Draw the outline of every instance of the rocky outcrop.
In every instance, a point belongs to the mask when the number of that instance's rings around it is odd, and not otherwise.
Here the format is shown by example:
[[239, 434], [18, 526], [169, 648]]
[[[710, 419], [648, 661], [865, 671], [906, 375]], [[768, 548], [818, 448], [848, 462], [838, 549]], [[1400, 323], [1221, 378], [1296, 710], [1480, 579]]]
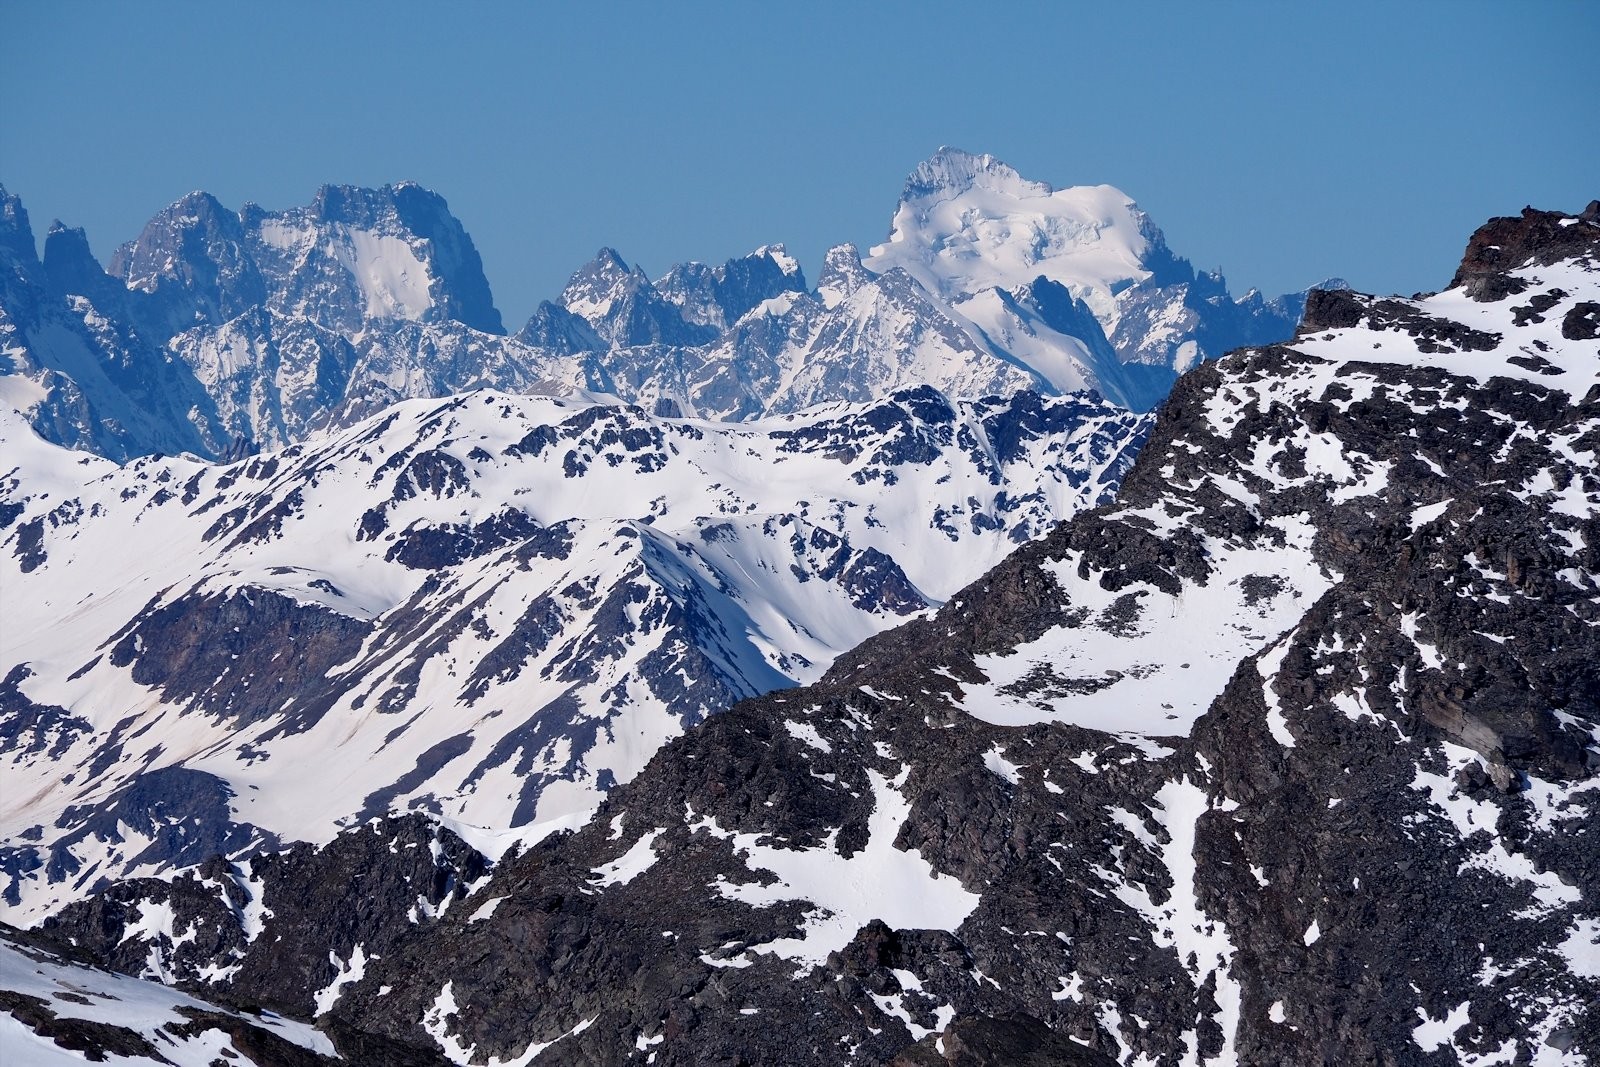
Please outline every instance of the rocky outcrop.
[[1450, 288], [1461, 288], [1467, 295], [1481, 302], [1492, 302], [1523, 291], [1527, 280], [1516, 276], [1521, 268], [1544, 267], [1593, 253], [1591, 227], [1600, 222], [1600, 200], [1594, 200], [1577, 217], [1525, 207], [1520, 215], [1495, 218], [1475, 232], [1469, 243], [1461, 264], [1451, 281]]
[[90, 961], [88, 955], [48, 937], [0, 924], [0, 1009], [8, 1018], [5, 1049], [8, 1062], [35, 1063], [74, 1059], [129, 1064], [216, 1063], [238, 1062], [286, 1067], [326, 1067], [341, 1062], [324, 1035], [270, 1013], [220, 1007], [158, 984], [108, 972]]
[[[1592, 848], [1600, 734], [1600, 558], [1596, 554], [1596, 353], [1555, 343], [1556, 322], [1516, 324], [1509, 302], [1463, 322], [1454, 289], [1404, 315], [1321, 325], [1292, 345], [1239, 352], [1184, 378], [1114, 505], [1081, 515], [1011, 557], [932, 616], [864, 642], [815, 686], [748, 701], [668, 745], [583, 828], [507, 860], [461, 910], [402, 946], [339, 1000], [336, 1027], [415, 1047], [506, 1060], [539, 1045], [553, 1062], [1019, 1062], [1030, 1054], [1054, 1062], [1430, 1063], [1592, 1057], [1600, 1047], [1594, 943], [1600, 931]], [[1518, 272], [1528, 290], [1593, 282], [1593, 252]], [[1411, 325], [1446, 321], [1501, 338], [1489, 353]], [[1511, 361], [1528, 346], [1560, 369], [1547, 375]]]
[[328, 1008], [343, 988], [414, 930], [429, 925], [465, 897], [486, 872], [487, 860], [454, 834], [419, 815], [381, 819], [343, 833], [321, 848], [300, 844], [280, 852], [263, 851], [234, 863], [217, 853], [177, 878], [124, 880], [95, 897], [69, 905], [40, 926], [43, 936], [66, 942], [116, 971], [202, 992], [212, 999], [307, 1019]]

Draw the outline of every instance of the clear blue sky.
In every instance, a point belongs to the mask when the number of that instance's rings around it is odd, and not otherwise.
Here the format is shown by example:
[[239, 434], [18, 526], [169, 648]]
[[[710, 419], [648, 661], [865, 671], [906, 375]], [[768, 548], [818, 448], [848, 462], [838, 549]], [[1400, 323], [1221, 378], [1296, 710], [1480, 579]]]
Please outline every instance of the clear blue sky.
[[997, 154], [1028, 176], [1061, 185], [1110, 182], [1141, 202], [1180, 254], [1226, 271], [1234, 290], [1286, 291], [1340, 274], [1362, 289], [1405, 292], [1443, 285], [1476, 223], [1528, 204], [1575, 211], [1600, 193], [1600, 3], [960, 3], [582, 3], [100, 3], [0, 0], [0, 180], [24, 199], [40, 234], [53, 217], [84, 227], [103, 260], [160, 208], [193, 188], [208, 189], [233, 208], [250, 199], [272, 209], [308, 202], [319, 184], [417, 180], [443, 194], [476, 240], [502, 312], [513, 329], [603, 244], [658, 275], [677, 259], [721, 260], [767, 242], [785, 241], [812, 275], [829, 244], [882, 240], [905, 173], [941, 143]]

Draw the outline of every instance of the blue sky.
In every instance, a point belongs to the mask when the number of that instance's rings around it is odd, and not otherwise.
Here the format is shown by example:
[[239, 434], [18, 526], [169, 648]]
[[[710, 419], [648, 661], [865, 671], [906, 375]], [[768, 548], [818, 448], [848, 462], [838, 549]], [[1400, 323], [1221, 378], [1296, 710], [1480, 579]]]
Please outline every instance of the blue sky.
[[603, 244], [657, 276], [678, 259], [718, 260], [782, 240], [813, 275], [829, 244], [882, 240], [905, 173], [942, 143], [995, 154], [1031, 177], [1059, 185], [1112, 183], [1139, 200], [1181, 255], [1226, 272], [1233, 287], [1285, 291], [1340, 274], [1362, 289], [1405, 293], [1446, 283], [1470, 231], [1486, 217], [1534, 205], [1575, 211], [1600, 193], [1600, 65], [1593, 62], [1600, 3], [1307, 3], [631, 4], [97, 3], [0, 1], [0, 180], [22, 197], [40, 234], [53, 216], [84, 227], [103, 260], [160, 207], [199, 187], [235, 208], [250, 199], [272, 209], [308, 202], [320, 183], [418, 180], [444, 195], [477, 242], [500, 308], [513, 329]]

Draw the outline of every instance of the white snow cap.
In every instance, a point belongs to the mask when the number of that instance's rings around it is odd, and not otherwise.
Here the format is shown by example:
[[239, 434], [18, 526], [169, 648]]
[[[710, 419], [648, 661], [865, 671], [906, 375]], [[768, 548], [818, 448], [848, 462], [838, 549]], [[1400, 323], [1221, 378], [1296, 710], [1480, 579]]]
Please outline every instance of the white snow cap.
[[1049, 196], [1055, 191], [1048, 183], [1028, 180], [1006, 163], [989, 154], [976, 155], [955, 147], [941, 146], [932, 156], [918, 164], [906, 181], [901, 197], [902, 201], [962, 193], [976, 187], [1018, 197]]
[[797, 260], [789, 254], [784, 243], [762, 245], [750, 254], [752, 258], [764, 256], [773, 260], [785, 275], [794, 275], [799, 272], [800, 266]]
[[1087, 303], [1104, 322], [1111, 318], [1115, 291], [1149, 276], [1142, 259], [1160, 235], [1133, 200], [1110, 185], [1063, 188], [1023, 178], [1016, 170], [992, 156], [943, 147], [909, 175], [887, 242], [873, 248], [864, 263], [877, 274], [900, 266], [928, 290], [956, 303], [995, 286], [1014, 291], [1042, 276], [1062, 284]]

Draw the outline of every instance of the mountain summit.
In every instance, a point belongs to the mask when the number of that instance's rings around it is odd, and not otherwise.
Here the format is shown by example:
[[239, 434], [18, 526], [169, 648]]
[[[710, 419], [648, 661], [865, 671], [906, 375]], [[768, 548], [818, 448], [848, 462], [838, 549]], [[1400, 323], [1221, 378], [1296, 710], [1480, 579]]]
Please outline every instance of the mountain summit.
[[[864, 263], [877, 273], [900, 267], [949, 306], [976, 339], [1026, 365], [1057, 390], [1092, 389], [1139, 411], [1158, 404], [1180, 371], [1235, 347], [1284, 339], [1298, 320], [1304, 293], [1267, 301], [1254, 292], [1235, 301], [1220, 275], [1199, 274], [1169, 249], [1162, 233], [1132, 199], [1110, 185], [1059, 188], [1026, 179], [997, 158], [945, 147], [917, 167], [906, 182], [887, 242], [873, 248]], [[1042, 283], [1060, 287], [1066, 299], [1039, 298]], [[1073, 313], [1075, 303], [1090, 314]]]
[[1143, 260], [1154, 245], [1163, 244], [1160, 234], [1130, 197], [1107, 185], [1054, 189], [1049, 184], [1030, 181], [996, 158], [945, 147], [913, 170], [897, 207], [888, 241], [872, 249], [866, 265], [879, 272], [900, 266], [932, 292], [955, 302], [998, 285], [1013, 288], [1043, 276], [1066, 286], [1103, 316], [1111, 315], [1115, 292], [1152, 277]]
[[958, 196], [977, 187], [999, 194], [1018, 198], [1051, 196], [1053, 189], [1048, 183], [1031, 181], [1023, 177], [1013, 168], [989, 154], [975, 154], [949, 146], [942, 146], [931, 156], [917, 165], [907, 179], [901, 195], [901, 202]]
[[206, 192], [191, 193], [157, 215], [137, 238], [116, 250], [109, 270], [131, 289], [167, 296], [180, 313], [179, 323], [222, 323], [258, 305], [330, 328], [359, 329], [366, 320], [455, 321], [487, 333], [504, 333], [477, 251], [442, 197], [412, 182], [372, 189], [332, 185], [321, 187], [310, 206], [269, 213], [252, 204], [232, 213]]

